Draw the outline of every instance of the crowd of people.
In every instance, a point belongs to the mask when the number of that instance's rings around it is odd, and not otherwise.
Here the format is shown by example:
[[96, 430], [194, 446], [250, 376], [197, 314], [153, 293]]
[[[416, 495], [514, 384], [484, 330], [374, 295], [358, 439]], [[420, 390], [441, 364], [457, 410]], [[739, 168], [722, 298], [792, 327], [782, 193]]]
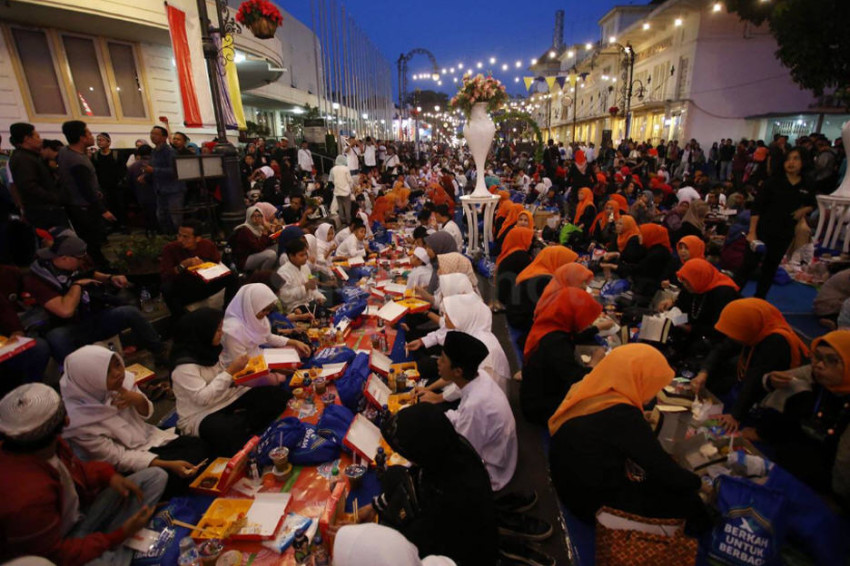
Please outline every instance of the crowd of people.
[[[406, 316], [401, 324], [423, 380], [415, 390], [419, 403], [380, 423], [386, 443], [413, 465], [388, 467], [372, 504], [360, 507], [360, 519], [381, 524], [341, 528], [336, 537], [334, 565], [367, 563], [353, 552], [374, 553], [372, 564], [392, 563], [494, 565], [499, 559], [550, 565], [555, 561], [527, 543], [549, 537], [553, 526], [525, 515], [539, 495], [510, 488], [521, 456], [510, 393], [518, 388], [520, 415], [550, 435], [549, 469], [560, 502], [575, 516], [588, 522], [605, 506], [651, 518], [685, 518], [689, 534], [705, 533], [712, 525], [703, 481], [664, 452], [643, 410], [678, 375], [690, 375], [693, 393], [709, 391], [726, 402], [718, 426], [763, 446], [778, 464], [845, 510], [850, 497], [850, 335], [840, 315], [850, 294], [847, 270], [832, 277], [815, 309], [834, 330], [807, 345], [766, 297], [783, 262], [804, 270], [813, 259], [799, 252], [809, 244], [816, 195], [833, 191], [847, 166], [842, 148], [817, 135], [771, 142], [721, 140], [705, 152], [694, 139], [686, 143], [548, 144], [535, 156], [501, 140], [488, 159], [485, 183], [497, 199], [490, 259], [466, 247], [459, 198], [475, 185], [476, 167], [463, 147], [351, 138], [323, 176], [308, 145], [260, 139], [243, 147], [240, 164], [246, 219], [224, 239], [206, 236], [205, 227], [184, 208], [193, 198], [215, 198], [216, 188], [178, 181], [174, 159], [198, 151], [186, 135], [156, 125], [129, 155], [112, 148], [109, 134], [92, 135], [84, 122], [69, 121], [62, 128], [67, 143], [41, 139], [33, 125], [18, 122], [9, 129], [14, 149], [1, 174], [7, 240], [1, 253], [0, 335], [32, 338], [31, 347], [0, 363], [3, 379], [0, 406], [0, 482], [28, 484], [0, 500], [0, 560], [35, 554], [60, 564], [129, 563], [133, 553], [121, 543], [148, 523], [160, 498], [183, 494], [208, 458], [232, 456], [283, 414], [292, 393], [286, 385], [242, 386], [233, 381], [262, 347], [293, 347], [306, 360], [317, 350], [293, 323], [323, 319], [343, 302], [345, 282], [334, 262], [368, 257], [386, 230], [403, 232], [409, 294], [431, 303], [428, 313]], [[159, 281], [171, 321], [157, 329], [132, 300], [132, 280], [111, 268], [107, 233], [131, 229], [174, 236], [159, 254]], [[135, 348], [152, 353], [157, 376], [176, 401], [176, 428], [161, 429], [148, 422], [153, 415], [152, 389], [136, 385], [111, 337], [122, 334]], [[604, 346], [614, 329], [675, 309], [687, 316], [664, 343]], [[206, 263], [227, 265], [228, 272], [207, 282], [193, 271]], [[623, 282], [617, 293], [600, 294], [594, 284]], [[55, 363], [61, 376], [57, 388], [43, 382]], [[741, 292], [754, 275], [757, 282], [752, 298]], [[507, 352], [496, 335], [504, 328], [511, 339]]]

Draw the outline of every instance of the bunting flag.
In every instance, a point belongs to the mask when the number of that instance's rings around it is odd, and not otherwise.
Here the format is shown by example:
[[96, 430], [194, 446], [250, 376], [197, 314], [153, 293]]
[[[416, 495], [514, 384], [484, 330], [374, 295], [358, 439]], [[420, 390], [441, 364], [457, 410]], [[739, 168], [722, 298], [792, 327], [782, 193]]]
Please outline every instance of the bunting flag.
[[524, 77], [523, 80], [527, 91], [528, 90], [530, 89], [533, 82], [534, 82], [534, 78], [530, 77]]
[[166, 9], [173, 52], [180, 88], [184, 118], [184, 122], [187, 127], [202, 127], [202, 118], [193, 76], [193, 70], [186, 30], [186, 13], [170, 5], [166, 4]]
[[225, 56], [225, 69], [229, 93], [236, 122], [238, 129], [243, 131], [247, 129], [244, 111], [241, 96], [241, 88], [239, 82], [235, 60], [235, 52], [233, 36], [227, 33], [223, 40], [223, 45]]
[[[218, 86], [220, 107], [221, 106], [226, 129], [237, 129], [237, 124], [231, 97], [229, 93], [228, 82], [226, 82], [226, 74], [222, 64], [221, 57], [216, 57], [216, 67], [215, 80]], [[219, 53], [222, 52], [220, 33], [216, 32], [211, 34], [212, 39]]]
[[551, 91], [554, 85], [557, 78], [558, 77], [551, 76], [553, 77], [546, 77], [545, 80], [548, 86], [550, 91]]
[[558, 84], [561, 89], [563, 89], [566, 83], [567, 79], [568, 78], [564, 76], [560, 76], [555, 78], [556, 83]]

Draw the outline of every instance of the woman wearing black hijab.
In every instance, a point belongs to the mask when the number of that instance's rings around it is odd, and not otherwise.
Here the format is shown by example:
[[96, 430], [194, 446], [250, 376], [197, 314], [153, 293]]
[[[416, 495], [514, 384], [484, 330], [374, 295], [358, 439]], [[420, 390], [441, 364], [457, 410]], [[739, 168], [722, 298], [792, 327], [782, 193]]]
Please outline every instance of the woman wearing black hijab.
[[497, 561], [499, 545], [495, 506], [488, 473], [476, 451], [454, 428], [443, 412], [435, 405], [423, 403], [407, 408], [385, 421], [381, 432], [391, 448], [412, 462], [413, 467], [390, 466], [381, 479], [383, 493], [375, 498], [374, 507], [382, 524], [395, 528], [418, 547], [421, 556], [436, 554], [450, 557], [460, 566], [493, 566]]
[[233, 375], [239, 373], [247, 364], [247, 357], [239, 357], [226, 367], [220, 361], [223, 312], [210, 308], [201, 308], [182, 317], [177, 324], [171, 358], [173, 390], [175, 395], [178, 418], [177, 428], [182, 434], [197, 436], [207, 441], [217, 456], [232, 457], [254, 435], [260, 433], [285, 410], [289, 395], [277, 386], [267, 386], [250, 388], [233, 384]]

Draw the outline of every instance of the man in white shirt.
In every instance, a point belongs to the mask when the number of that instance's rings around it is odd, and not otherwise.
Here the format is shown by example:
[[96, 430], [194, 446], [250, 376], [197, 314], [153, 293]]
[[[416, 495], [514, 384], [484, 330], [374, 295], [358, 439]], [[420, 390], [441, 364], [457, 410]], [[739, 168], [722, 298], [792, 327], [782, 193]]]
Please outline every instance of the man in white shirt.
[[313, 277], [308, 266], [308, 244], [301, 239], [295, 239], [287, 243], [285, 249], [289, 261], [280, 268], [277, 273], [282, 279], [284, 283], [280, 288], [279, 295], [284, 308], [284, 312], [288, 314], [297, 310], [309, 310], [310, 303], [325, 303], [325, 297], [317, 288], [317, 279]]
[[388, 150], [388, 156], [384, 164], [385, 172], [395, 177], [398, 173], [398, 169], [400, 165], [400, 161], [398, 156], [397, 156], [393, 147], [389, 145]]
[[444, 204], [435, 206], [434, 215], [442, 230], [450, 234], [456, 242], [458, 250], [461, 250], [463, 245], [463, 235], [458, 225], [451, 218], [448, 205]]
[[458, 331], [449, 331], [446, 336], [443, 351], [438, 363], [440, 377], [456, 384], [461, 390], [461, 400], [457, 410], [446, 411], [447, 418], [451, 421], [457, 432], [467, 439], [485, 463], [494, 493], [501, 490], [509, 483], [516, 469], [518, 449], [515, 421], [507, 398], [496, 382], [486, 375], [479, 375], [479, 365], [487, 358], [488, 350], [484, 343], [472, 336]]
[[367, 136], [365, 140], [365, 146], [363, 150], [364, 164], [364, 168], [367, 173], [371, 172], [371, 170], [375, 168], [377, 164], [376, 153], [376, 147], [371, 137]]
[[301, 147], [298, 151], [297, 158], [298, 168], [303, 177], [309, 177], [312, 173], [314, 164], [310, 150], [308, 148], [308, 142], [302, 140]]
[[360, 143], [355, 136], [351, 136], [347, 141], [348, 146], [347, 147], [345, 153], [349, 170], [352, 176], [356, 175], [359, 171], [360, 167], [359, 162], [359, 157], [362, 153]]
[[363, 242], [366, 237], [366, 227], [360, 218], [355, 218], [350, 225], [350, 235], [341, 243], [336, 252], [337, 256], [346, 258], [363, 257], [365, 258], [366, 252]]

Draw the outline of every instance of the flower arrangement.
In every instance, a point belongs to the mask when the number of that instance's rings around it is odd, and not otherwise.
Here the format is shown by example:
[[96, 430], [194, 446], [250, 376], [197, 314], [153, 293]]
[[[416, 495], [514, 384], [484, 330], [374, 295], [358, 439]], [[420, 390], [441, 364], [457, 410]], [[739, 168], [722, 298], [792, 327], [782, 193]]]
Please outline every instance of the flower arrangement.
[[612, 117], [617, 115], [619, 113], [619, 109], [617, 106], [613, 106], [608, 109], [608, 111]]
[[499, 109], [509, 99], [504, 85], [499, 81], [491, 76], [484, 76], [480, 74], [473, 77], [464, 76], [462, 84], [457, 93], [450, 101], [451, 109], [461, 110], [468, 119], [473, 106], [477, 103], [487, 103], [487, 112], [493, 112]]
[[241, 4], [236, 14], [236, 19], [240, 24], [248, 26], [257, 38], [267, 39], [273, 36], [276, 28], [282, 25], [283, 19], [281, 12], [273, 3], [266, 0], [247, 0]]
[[139, 235], [135, 235], [123, 239], [112, 248], [116, 258], [111, 263], [117, 272], [134, 274], [143, 273], [150, 271], [157, 272], [159, 259], [162, 249], [171, 239], [166, 236], [158, 235], [152, 238]]

